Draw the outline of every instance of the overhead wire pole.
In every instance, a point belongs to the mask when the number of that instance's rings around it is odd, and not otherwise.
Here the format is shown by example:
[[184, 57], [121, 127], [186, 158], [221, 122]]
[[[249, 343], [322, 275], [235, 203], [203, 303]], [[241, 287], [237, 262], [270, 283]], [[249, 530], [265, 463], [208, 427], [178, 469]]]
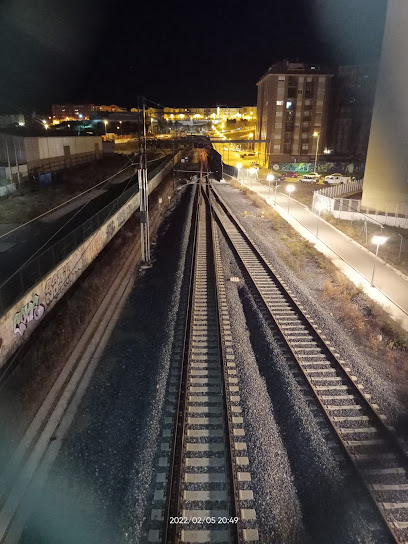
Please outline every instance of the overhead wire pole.
[[138, 172], [140, 203], [140, 215], [141, 237], [141, 252], [144, 263], [148, 265], [150, 264], [150, 241], [149, 218], [148, 193], [147, 172], [146, 150], [147, 146], [146, 139], [146, 122], [145, 103], [143, 100], [143, 138], [140, 156], [140, 167]]

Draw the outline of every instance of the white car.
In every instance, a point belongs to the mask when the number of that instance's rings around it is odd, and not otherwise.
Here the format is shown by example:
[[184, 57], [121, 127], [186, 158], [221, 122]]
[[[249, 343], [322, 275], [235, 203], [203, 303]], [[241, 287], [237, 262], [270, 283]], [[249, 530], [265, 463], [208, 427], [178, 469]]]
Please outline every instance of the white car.
[[326, 176], [323, 182], [326, 184], [335, 184], [335, 185], [348, 183], [351, 182], [350, 177], [333, 174], [334, 175], [330, 175]]
[[320, 176], [318, 175], [307, 174], [305, 175], [304, 175], [298, 180], [299, 182], [308, 183], [315, 183], [319, 180]]

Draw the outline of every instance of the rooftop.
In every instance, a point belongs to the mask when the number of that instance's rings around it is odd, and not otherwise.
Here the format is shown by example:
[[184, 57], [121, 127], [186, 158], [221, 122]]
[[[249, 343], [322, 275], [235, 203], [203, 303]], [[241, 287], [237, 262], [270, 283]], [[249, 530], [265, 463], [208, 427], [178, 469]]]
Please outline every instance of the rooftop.
[[332, 70], [325, 66], [317, 64], [301, 62], [296, 62], [282, 61], [276, 63], [269, 67], [266, 73], [262, 76], [258, 82], [258, 84], [266, 77], [269, 75], [295, 75], [299, 74], [318, 75], [334, 75]]

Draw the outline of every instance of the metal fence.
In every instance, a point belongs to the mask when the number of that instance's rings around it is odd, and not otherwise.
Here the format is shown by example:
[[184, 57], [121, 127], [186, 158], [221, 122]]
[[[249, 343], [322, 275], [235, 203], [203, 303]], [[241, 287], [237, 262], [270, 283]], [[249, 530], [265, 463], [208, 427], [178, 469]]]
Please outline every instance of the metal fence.
[[324, 188], [314, 192], [316, 193], [324, 195], [328, 197], [333, 198], [359, 191], [362, 191], [363, 184], [363, 180], [358, 180], [347, 183], [335, 185]]
[[238, 170], [237, 168], [224, 163], [222, 163], [222, 168], [223, 174], [227, 174], [229, 176], [238, 178]]
[[[61, 262], [100, 227], [126, 203], [131, 198], [139, 192], [138, 182], [125, 191], [118, 197], [96, 213], [79, 226], [57, 242], [40, 253], [30, 260], [0, 286], [0, 315], [2, 315], [11, 307], [27, 292], [44, 278]], [[154, 178], [173, 158], [171, 157], [164, 161], [148, 174], [148, 180]]]

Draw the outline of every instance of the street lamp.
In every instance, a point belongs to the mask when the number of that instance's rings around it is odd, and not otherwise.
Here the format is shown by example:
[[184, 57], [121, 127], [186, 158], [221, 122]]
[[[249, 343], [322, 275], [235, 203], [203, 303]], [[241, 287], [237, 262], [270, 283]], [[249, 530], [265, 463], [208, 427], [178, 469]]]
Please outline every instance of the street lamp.
[[376, 252], [373, 267], [373, 269], [371, 281], [371, 285], [373, 288], [374, 284], [374, 277], [376, 265], [377, 258], [378, 254], [379, 246], [384, 244], [386, 242], [387, 238], [387, 237], [379, 235], [377, 235], [372, 237], [372, 243], [377, 245], [376, 246]]
[[[274, 175], [270, 174], [268, 174], [266, 178], [266, 179], [268, 182], [269, 187], [268, 192], [269, 195], [270, 193], [270, 183], [274, 181], [275, 178]], [[276, 203], [276, 199], [275, 197], [275, 201]]]
[[121, 132], [121, 136], [123, 136], [122, 121], [119, 121], [120, 125]]
[[102, 121], [104, 122], [105, 128], [105, 137], [107, 133], [107, 127], [108, 121], [106, 120]]
[[316, 238], [318, 238], [319, 227], [321, 212], [324, 208], [324, 206], [322, 202], [317, 202], [315, 207], [318, 211], [318, 216], [316, 228]]
[[286, 190], [288, 193], [288, 214], [290, 210], [290, 203], [291, 193], [295, 190], [295, 186], [290, 184], [291, 185], [287, 185]]
[[251, 187], [253, 184], [253, 180], [255, 175], [257, 171], [254, 167], [252, 167], [249, 169], [249, 173], [251, 176]]
[[403, 241], [403, 237], [402, 235], [398, 233], [398, 235], [400, 238], [399, 255], [398, 260], [400, 263], [401, 258], [402, 246]]
[[317, 138], [316, 152], [315, 159], [314, 172], [316, 173], [317, 162], [318, 152], [320, 136], [320, 132], [315, 131], [313, 134], [313, 137]]
[[236, 167], [238, 171], [238, 179], [241, 179], [241, 185], [243, 185], [243, 175], [241, 174], [242, 164], [243, 163], [238, 162], [236, 165]]

